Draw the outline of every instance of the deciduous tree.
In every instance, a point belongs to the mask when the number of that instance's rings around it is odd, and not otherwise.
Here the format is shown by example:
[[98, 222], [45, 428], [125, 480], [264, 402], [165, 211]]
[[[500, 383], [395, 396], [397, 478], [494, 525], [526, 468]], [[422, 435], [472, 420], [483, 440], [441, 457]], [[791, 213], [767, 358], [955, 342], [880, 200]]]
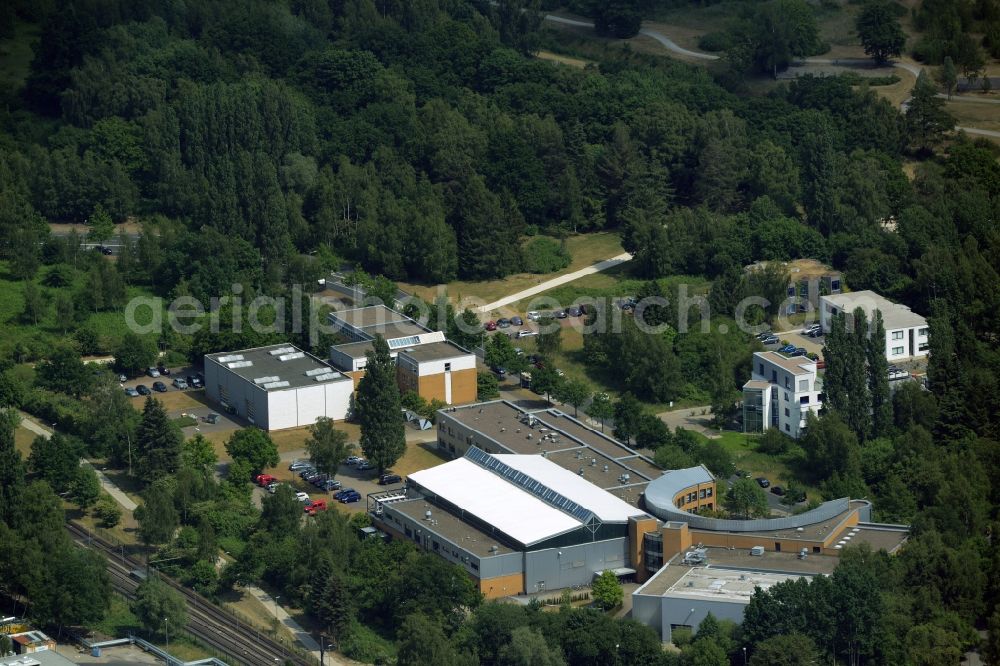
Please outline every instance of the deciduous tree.
[[893, 57], [899, 57], [905, 45], [906, 36], [892, 7], [889, 3], [876, 0], [865, 5], [856, 19], [855, 27], [866, 54], [870, 56], [879, 64], [883, 64]]
[[249, 465], [251, 472], [258, 473], [267, 468], [277, 465], [280, 460], [276, 445], [267, 432], [255, 427], [239, 429], [231, 435], [224, 446], [232, 459], [246, 461]]
[[334, 421], [323, 416], [309, 428], [310, 436], [306, 441], [306, 449], [309, 453], [310, 459], [318, 471], [332, 478], [336, 477], [339, 467], [355, 448], [348, 440], [347, 433], [334, 427]]

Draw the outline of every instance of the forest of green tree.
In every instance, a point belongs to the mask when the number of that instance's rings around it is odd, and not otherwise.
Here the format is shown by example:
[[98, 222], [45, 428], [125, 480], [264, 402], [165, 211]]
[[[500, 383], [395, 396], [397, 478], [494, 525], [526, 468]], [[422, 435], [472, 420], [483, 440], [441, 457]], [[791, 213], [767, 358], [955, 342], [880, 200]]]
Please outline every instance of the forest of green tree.
[[[805, 77], [752, 96], [739, 77], [624, 51], [583, 70], [531, 58], [540, 24], [524, 0], [206, 0], [188, 3], [147, 0], [13, 0], [0, 6], [0, 36], [34, 25], [39, 36], [24, 86], [0, 91], [0, 256], [10, 283], [23, 283], [23, 310], [1, 323], [0, 403], [59, 423], [80, 450], [131, 466], [148, 485], [145, 501], [178, 535], [143, 532], [149, 543], [182, 553], [185, 580], [210, 595], [238, 581], [266, 582], [344, 633], [362, 657], [396, 653], [399, 664], [740, 664], [746, 646], [754, 663], [809, 663], [814, 657], [873, 664], [939, 664], [980, 643], [976, 630], [991, 628], [987, 658], [1000, 659], [1000, 552], [994, 536], [1000, 525], [1000, 234], [1000, 167], [996, 145], [947, 134], [953, 125], [923, 76], [905, 114], [853, 79]], [[207, 299], [238, 283], [250, 294], [279, 295], [345, 259], [391, 279], [427, 283], [498, 278], [527, 268], [521, 238], [537, 231], [556, 235], [617, 230], [648, 295], [663, 294], [665, 279], [688, 274], [710, 285], [713, 316], [732, 317], [740, 296], [781, 293], [783, 276], [745, 277], [742, 267], [757, 260], [818, 259], [842, 270], [851, 289], [872, 289], [929, 316], [932, 352], [927, 385], [886, 397], [874, 361], [842, 330], [830, 342], [833, 400], [803, 442], [803, 478], [831, 496], [869, 496], [880, 519], [913, 524], [912, 540], [897, 558], [857, 551], [827, 580], [757, 593], [742, 627], [708, 623], [679, 655], [660, 650], [652, 630], [590, 610], [553, 613], [481, 603], [464, 583], [439, 590], [448, 566], [404, 544], [363, 543], [333, 511], [308, 527], [291, 526], [291, 499], [276, 495], [259, 515], [250, 503], [246, 481], [217, 483], [150, 402], [142, 416], [124, 401], [116, 383], [84, 368], [79, 353], [109, 350], [83, 322], [88, 313], [120, 311], [132, 289]], [[55, 492], [69, 491], [85, 502], [84, 481], [21, 467], [9, 422], [0, 423], [0, 563], [6, 588], [31, 598], [46, 623], [85, 622], [107, 604], [107, 584], [84, 554], [45, 559], [44, 580], [12, 574], [11, 564], [40, 552], [74, 552], [60, 532]], [[750, 341], [732, 334], [643, 336], [628, 326], [619, 338], [593, 335], [584, 347], [588, 364], [629, 367], [616, 415], [621, 439], [641, 438], [665, 464], [704, 456], [688, 437], [652, 426], [639, 401], [673, 401], [689, 383], [723, 401], [743, 380]], [[928, 61], [959, 54], [970, 26], [985, 26], [989, 45], [997, 42], [995, 4], [926, 1], [917, 10]], [[108, 240], [107, 219], [145, 223], [114, 263], [48, 232], [48, 222], [89, 222], [94, 240]], [[190, 355], [272, 341], [223, 332], [215, 337], [163, 334], [160, 347]], [[53, 349], [45, 337], [9, 343], [18, 327], [35, 326], [54, 309], [58, 324], [49, 334], [73, 345]], [[207, 559], [218, 538], [240, 554], [219, 580]], [[154, 353], [145, 340], [118, 336], [116, 356], [138, 349], [136, 368]], [[57, 608], [54, 593], [95, 603]], [[619, 18], [603, 15], [598, 28], [615, 35]], [[790, 653], [802, 660], [778, 662], [767, 656]], [[677, 311], [646, 314], [673, 321]], [[56, 455], [40, 442], [37, 457]]]

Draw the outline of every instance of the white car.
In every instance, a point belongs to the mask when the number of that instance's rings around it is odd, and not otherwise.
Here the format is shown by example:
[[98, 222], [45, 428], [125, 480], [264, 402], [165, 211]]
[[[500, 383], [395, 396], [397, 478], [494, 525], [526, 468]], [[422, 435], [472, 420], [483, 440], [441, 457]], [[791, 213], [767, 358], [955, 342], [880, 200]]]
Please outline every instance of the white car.
[[266, 488], [269, 493], [272, 494], [276, 493], [277, 489], [278, 488], [280, 484], [276, 482], [272, 482], [274, 483], [269, 484]]
[[535, 332], [529, 329], [523, 329], [517, 332], [517, 338], [523, 338], [535, 335]]
[[529, 311], [526, 315], [527, 319], [533, 321], [537, 321], [542, 317], [538, 311]]
[[807, 336], [821, 328], [821, 324], [816, 323], [802, 329], [801, 334]]
[[296, 492], [296, 499], [301, 502], [306, 502], [310, 500], [310, 498], [308, 494], [303, 492]]

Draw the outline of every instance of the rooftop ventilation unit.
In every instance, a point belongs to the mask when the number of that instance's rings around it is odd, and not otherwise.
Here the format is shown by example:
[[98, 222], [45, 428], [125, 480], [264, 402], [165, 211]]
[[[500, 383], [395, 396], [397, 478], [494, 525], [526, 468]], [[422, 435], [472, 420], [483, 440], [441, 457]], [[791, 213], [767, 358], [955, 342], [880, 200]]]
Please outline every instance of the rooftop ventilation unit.
[[327, 372], [327, 373], [319, 375], [314, 376], [314, 381], [319, 382], [329, 381], [338, 377], [339, 373], [333, 372]]
[[227, 366], [228, 368], [233, 369], [248, 367], [252, 366], [254, 362], [246, 360], [241, 360], [243, 361], [239, 361], [228, 363]]
[[425, 518], [426, 520], [430, 520], [432, 516], [432, 511], [428, 509], [428, 510], [425, 511]]
[[281, 362], [284, 362], [305, 357], [305, 352], [293, 352], [291, 353], [284, 354], [278, 357]]
[[314, 376], [326, 374], [330, 372], [330, 369], [325, 367], [320, 367], [305, 371], [305, 376], [313, 377]]
[[606, 473], [609, 471], [609, 467], [608, 465], [604, 465], [603, 468], [603, 472]]
[[597, 464], [597, 460], [596, 458], [592, 458], [591, 461], [591, 466], [596, 466]]
[[491, 545], [489, 549], [490, 552], [493, 553], [497, 553], [499, 549], [497, 545]]
[[241, 361], [245, 359], [244, 355], [240, 354], [234, 354], [230, 355], [224, 356], [218, 358], [217, 361], [224, 364], [235, 361]]
[[287, 346], [272, 350], [268, 353], [272, 356], [279, 356], [284, 354], [293, 353], [297, 350], [293, 347]]
[[630, 479], [630, 475], [628, 473], [624, 473], [626, 474], [623, 474], [623, 481], [627, 483]]
[[583, 476], [584, 472], [584, 468], [582, 467], [580, 467], [578, 471], [579, 476]]
[[270, 382], [263, 385], [264, 389], [270, 389], [287, 387], [290, 385], [288, 381], [273, 381], [275, 382]]

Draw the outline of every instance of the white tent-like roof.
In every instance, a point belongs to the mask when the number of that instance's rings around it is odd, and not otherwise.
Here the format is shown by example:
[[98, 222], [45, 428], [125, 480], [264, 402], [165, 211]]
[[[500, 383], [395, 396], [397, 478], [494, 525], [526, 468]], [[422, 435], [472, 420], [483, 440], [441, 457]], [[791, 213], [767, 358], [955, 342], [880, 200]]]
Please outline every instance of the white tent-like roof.
[[645, 512], [568, 470], [539, 455], [521, 455], [501, 454], [494, 457], [591, 511], [603, 522], [627, 522], [630, 516], [644, 515]]
[[453, 505], [527, 546], [580, 527], [582, 522], [466, 458], [460, 458], [441, 465], [413, 473], [408, 478]]

